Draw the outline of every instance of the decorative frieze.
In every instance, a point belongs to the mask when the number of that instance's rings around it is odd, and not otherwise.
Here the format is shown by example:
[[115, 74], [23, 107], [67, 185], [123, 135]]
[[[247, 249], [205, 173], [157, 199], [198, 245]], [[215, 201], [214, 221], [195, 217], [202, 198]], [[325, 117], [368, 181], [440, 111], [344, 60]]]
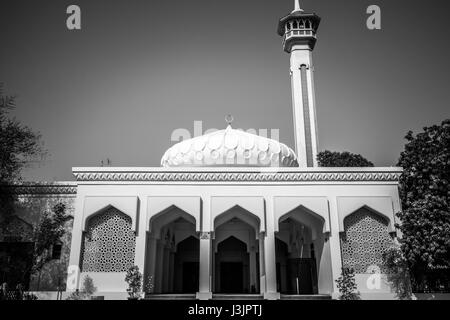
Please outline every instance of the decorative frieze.
[[388, 181], [397, 182], [401, 174], [401, 171], [393, 170], [393, 171], [341, 172], [243, 172], [182, 172], [178, 171], [172, 172], [155, 172], [148, 171], [142, 172], [133, 172], [117, 171], [113, 172], [75, 171], [74, 174], [78, 181], [144, 181], [167, 182], [331, 182], [336, 181], [349, 182], [372, 181]]
[[0, 193], [10, 193], [18, 195], [76, 195], [77, 191], [77, 186], [75, 182], [71, 183], [53, 183], [31, 182], [27, 182], [22, 184], [16, 184], [12, 185], [0, 186]]

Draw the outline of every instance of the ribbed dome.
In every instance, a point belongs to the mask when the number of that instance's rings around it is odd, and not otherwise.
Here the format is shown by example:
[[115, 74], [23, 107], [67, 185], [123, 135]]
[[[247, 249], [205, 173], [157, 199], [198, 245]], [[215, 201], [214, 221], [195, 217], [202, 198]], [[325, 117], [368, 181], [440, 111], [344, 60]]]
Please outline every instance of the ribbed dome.
[[229, 126], [224, 130], [218, 131], [198, 137], [180, 142], [168, 149], [161, 160], [162, 167], [298, 167], [297, 159], [294, 151], [285, 145], [275, 140], [248, 133], [240, 130], [236, 130]]

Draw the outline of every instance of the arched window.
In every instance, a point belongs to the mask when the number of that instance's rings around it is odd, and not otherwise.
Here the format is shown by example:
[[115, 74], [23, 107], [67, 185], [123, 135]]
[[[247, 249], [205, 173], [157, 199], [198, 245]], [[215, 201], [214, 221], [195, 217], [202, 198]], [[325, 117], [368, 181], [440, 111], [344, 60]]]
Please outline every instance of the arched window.
[[341, 246], [343, 267], [353, 268], [356, 273], [368, 273], [376, 265], [382, 272], [385, 271], [382, 262], [382, 254], [394, 243], [389, 233], [388, 226], [388, 220], [379, 215], [374, 213], [366, 208], [362, 208], [344, 219], [344, 231], [341, 235]]
[[306, 20], [306, 27], [307, 29], [311, 29], [311, 22], [308, 20]]
[[294, 21], [293, 24], [293, 28], [296, 29], [298, 28], [298, 24], [297, 21]]
[[132, 229], [131, 218], [114, 208], [110, 208], [103, 212], [93, 217], [89, 220], [83, 243], [82, 258], [82, 272], [125, 272], [134, 264], [135, 250], [135, 235]]
[[300, 28], [303, 29], [305, 28], [305, 24], [304, 20], [301, 20], [300, 24]]

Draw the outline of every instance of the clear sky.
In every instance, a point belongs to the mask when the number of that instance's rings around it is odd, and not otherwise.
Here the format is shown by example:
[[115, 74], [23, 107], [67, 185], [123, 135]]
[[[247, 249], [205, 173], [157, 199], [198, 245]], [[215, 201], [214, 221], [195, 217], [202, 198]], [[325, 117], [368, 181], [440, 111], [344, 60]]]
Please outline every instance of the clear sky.
[[[288, 54], [282, 51], [280, 37], [276, 34], [277, 20], [293, 10], [293, 0], [192, 0], [188, 1], [174, 0], [74, 0], [0, 0], [0, 81], [5, 83], [7, 93], [18, 95], [17, 110], [13, 113], [20, 121], [42, 134], [49, 156], [46, 161], [25, 172], [28, 180], [72, 180], [71, 166], [98, 166], [102, 159], [111, 158], [113, 166], [159, 166], [162, 155], [173, 143], [170, 138], [174, 129], [183, 128], [193, 131], [194, 120], [203, 121], [203, 129], [225, 127], [224, 115], [231, 114], [235, 117], [234, 128], [279, 129], [281, 141], [294, 148]], [[403, 137], [408, 130], [420, 131], [423, 126], [439, 123], [449, 116], [450, 27], [448, 22], [449, 0], [422, 1], [390, 0], [301, 0], [302, 8], [322, 16], [314, 56], [320, 150], [350, 151], [361, 154], [379, 166], [394, 166], [404, 145]], [[69, 31], [66, 27], [66, 7], [77, 3], [82, 9], [82, 31]], [[382, 31], [369, 31], [366, 27], [366, 8], [373, 3], [382, 8]]]

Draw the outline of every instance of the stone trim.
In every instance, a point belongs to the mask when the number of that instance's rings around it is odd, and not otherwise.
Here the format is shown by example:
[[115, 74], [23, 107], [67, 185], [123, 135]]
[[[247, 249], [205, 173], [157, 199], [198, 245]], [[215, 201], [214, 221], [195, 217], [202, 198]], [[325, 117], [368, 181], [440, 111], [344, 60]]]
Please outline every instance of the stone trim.
[[79, 171], [73, 173], [78, 181], [144, 181], [167, 182], [306, 182], [334, 182], [332, 181], [347, 182], [376, 181], [389, 182], [398, 182], [402, 171], [394, 171], [342, 172], [337, 171], [331, 172], [156, 172], [132, 172], [126, 171], [104, 172], [85, 172]]
[[27, 182], [27, 183], [11, 185], [4, 186], [0, 186], [0, 192], [11, 193], [17, 195], [76, 195], [77, 191], [77, 184], [73, 182], [74, 183], [59, 183]]

